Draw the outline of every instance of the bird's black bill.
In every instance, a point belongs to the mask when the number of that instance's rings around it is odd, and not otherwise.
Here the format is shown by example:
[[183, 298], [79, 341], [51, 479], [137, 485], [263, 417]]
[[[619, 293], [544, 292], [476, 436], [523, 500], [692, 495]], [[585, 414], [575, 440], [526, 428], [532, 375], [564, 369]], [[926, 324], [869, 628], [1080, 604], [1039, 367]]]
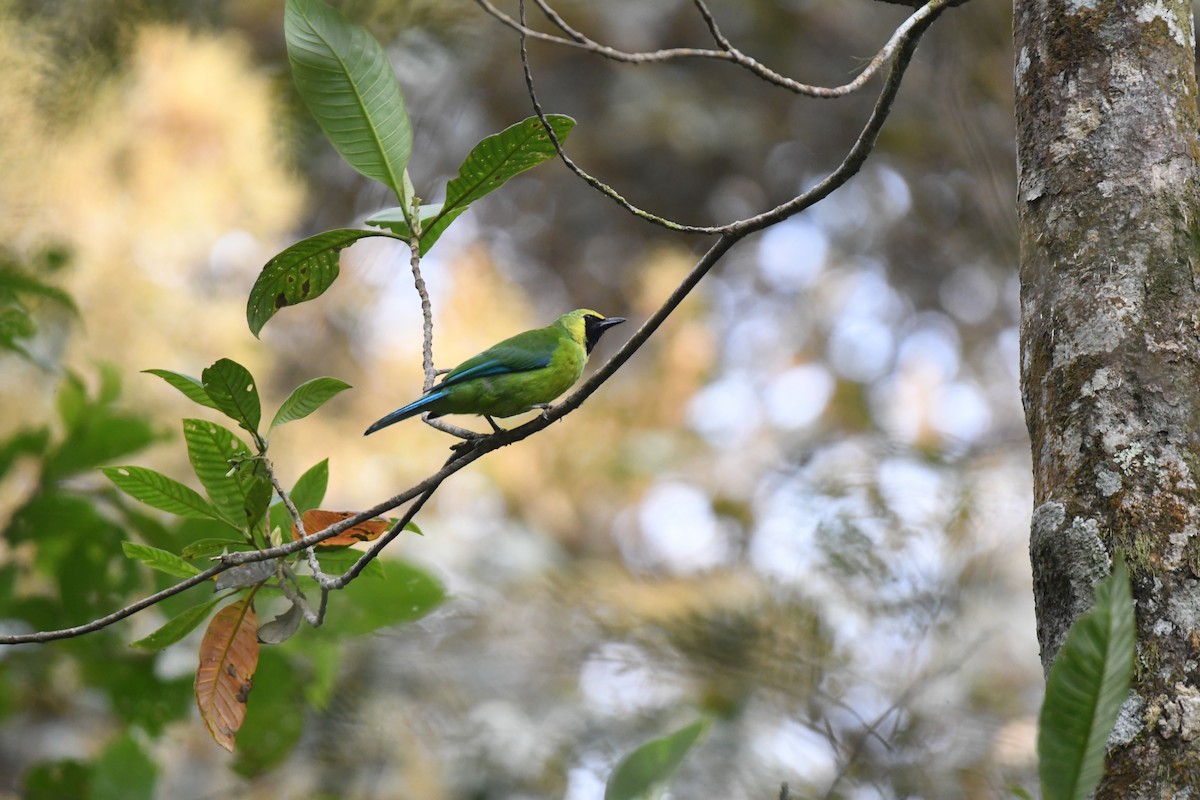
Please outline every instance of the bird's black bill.
[[626, 318], [616, 317], [601, 318], [589, 315], [584, 318], [585, 326], [585, 342], [587, 354], [590, 353], [605, 331], [609, 328], [625, 322]]

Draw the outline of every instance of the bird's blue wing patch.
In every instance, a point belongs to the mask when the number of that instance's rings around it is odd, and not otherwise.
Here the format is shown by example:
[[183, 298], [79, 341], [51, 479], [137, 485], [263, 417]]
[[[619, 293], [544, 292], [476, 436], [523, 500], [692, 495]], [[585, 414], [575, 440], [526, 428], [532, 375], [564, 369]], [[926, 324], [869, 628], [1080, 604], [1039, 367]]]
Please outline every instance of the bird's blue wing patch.
[[550, 364], [556, 340], [551, 339], [549, 343], [525, 341], [515, 342], [507, 340], [472, 358], [460, 365], [440, 383], [438, 387], [448, 387], [470, 379], [529, 371], [545, 367]]

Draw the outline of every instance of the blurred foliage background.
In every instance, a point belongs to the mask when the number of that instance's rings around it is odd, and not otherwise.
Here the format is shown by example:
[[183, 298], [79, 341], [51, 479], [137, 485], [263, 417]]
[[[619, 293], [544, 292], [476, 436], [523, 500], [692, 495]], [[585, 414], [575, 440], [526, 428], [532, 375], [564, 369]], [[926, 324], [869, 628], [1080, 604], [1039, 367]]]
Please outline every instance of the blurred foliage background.
[[[336, 649], [310, 646], [306, 671], [265, 653], [250, 705], [269, 709], [259, 750], [229, 757], [209, 741], [190, 703], [196, 636], [155, 656], [126, 647], [170, 615], [153, 611], [84, 639], [0, 651], [0, 797], [70, 797], [132, 776], [155, 797], [595, 798], [622, 753], [705, 714], [718, 720], [671, 785], [677, 797], [774, 797], [785, 780], [798, 798], [996, 797], [1012, 783], [1032, 787], [1035, 716], [1042, 692], [1026, 552], [1030, 470], [1017, 382], [1018, 324], [1008, 4], [976, 0], [945, 14], [923, 41], [877, 149], [860, 175], [817, 207], [738, 246], [650, 344], [576, 414], [531, 440], [494, 454], [446, 484], [418, 519], [427, 536], [398, 539], [396, 553], [437, 573], [452, 596], [434, 616]], [[194, 374], [223, 355], [247, 365], [276, 404], [300, 380], [331, 374], [356, 387], [271, 442], [285, 484], [324, 457], [331, 459], [327, 508], [362, 509], [405, 488], [440, 465], [448, 438], [414, 421], [364, 441], [364, 425], [420, 392], [420, 313], [403, 249], [372, 238], [342, 254], [342, 279], [319, 301], [282, 312], [255, 341], [243, 320], [246, 294], [265, 261], [289, 243], [321, 229], [352, 226], [391, 202], [330, 149], [290, 86], [277, 0], [4, 0], [0, 15], [0, 235], [6, 258], [69, 294], [79, 312], [46, 295], [23, 298], [37, 329], [18, 332], [27, 357], [0, 356], [0, 625], [11, 631], [79, 624], [153, 588], [119, 550], [129, 531], [168, 542], [189, 536], [115, 496], [93, 466], [125, 460], [188, 476], [178, 419], [197, 410], [143, 369], [164, 368]], [[531, 42], [534, 73], [546, 109], [578, 118], [569, 149], [579, 162], [637, 203], [686, 223], [721, 223], [785, 200], [835, 167], [868, 114], [876, 89], [834, 102], [791, 97], [724, 63], [626, 66]], [[583, 305], [639, 322], [661, 302], [705, 244], [639, 223], [552, 162], [515, 180], [457, 221], [424, 263], [434, 306], [436, 363], [448, 367], [499, 339]], [[475, 141], [530, 114], [513, 34], [467, 0], [347, 0], [337, 5], [389, 47], [417, 132], [411, 169], [419, 195], [446, 180]], [[886, 39], [908, 10], [867, 0], [712, 1], [726, 36], [772, 68], [808, 83], [844, 83]], [[568, 1], [557, 7], [579, 29], [624, 50], [709, 43], [690, 2]], [[600, 345], [610, 354], [625, 328]]]

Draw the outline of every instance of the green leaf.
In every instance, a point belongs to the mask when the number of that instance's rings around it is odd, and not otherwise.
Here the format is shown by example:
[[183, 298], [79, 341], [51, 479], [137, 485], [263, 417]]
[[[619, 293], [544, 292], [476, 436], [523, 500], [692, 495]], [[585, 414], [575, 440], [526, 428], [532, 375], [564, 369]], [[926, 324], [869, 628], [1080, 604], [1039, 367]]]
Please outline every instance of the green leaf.
[[354, 580], [344, 590], [330, 594], [330, 616], [325, 627], [341, 635], [361, 635], [389, 626], [417, 619], [430, 612], [445, 600], [445, 592], [440, 583], [426, 571], [405, 562], [391, 560], [383, 561], [377, 559], [383, 572], [383, 580]]
[[103, 473], [122, 491], [148, 505], [179, 516], [221, 520], [220, 515], [200, 494], [169, 477], [150, 469], [133, 466], [100, 467]]
[[631, 800], [645, 795], [654, 785], [670, 778], [678, 768], [691, 748], [710, 725], [709, 720], [700, 720], [673, 733], [642, 745], [626, 756], [611, 775], [606, 787], [605, 800]]
[[87, 798], [92, 775], [92, 765], [74, 760], [63, 760], [51, 762], [44, 761], [33, 765], [26, 771], [21, 782], [21, 797], [25, 800], [63, 800], [63, 798]]
[[181, 554], [184, 559], [195, 559], [220, 553], [228, 549], [237, 550], [249, 548], [245, 541], [233, 539], [213, 537], [201, 539], [193, 542], [184, 547]]
[[253, 377], [245, 367], [229, 359], [221, 359], [203, 371], [201, 379], [205, 390], [217, 409], [235, 421], [244, 429], [256, 436], [261, 417], [261, 404]]
[[88, 800], [153, 800], [158, 768], [131, 736], [127, 733], [118, 738], [106, 748], [95, 762]]
[[382, 47], [364, 30], [318, 0], [286, 0], [284, 30], [293, 78], [301, 96], [329, 140], [349, 164], [365, 176], [379, 181], [395, 191], [402, 204], [407, 204], [410, 195], [405, 192], [404, 173], [411, 154], [413, 134], [399, 82]]
[[121, 544], [126, 557], [137, 560], [154, 569], [176, 577], [189, 578], [201, 572], [197, 567], [172, 553], [142, 544], [123, 540]]
[[[556, 150], [538, 117], [531, 117], [498, 133], [487, 137], [474, 147], [460, 167], [458, 176], [447, 184], [445, 200], [440, 213], [427, 225], [422, 227], [421, 252], [426, 252], [437, 240], [448, 225], [471, 203], [498, 188], [514, 176], [556, 156]], [[551, 128], [560, 142], [564, 141], [574, 126], [576, 121], [568, 116], [552, 114], [546, 116]]]
[[49, 443], [49, 430], [45, 428], [21, 430], [0, 444], [0, 480], [4, 477], [18, 459], [24, 456], [39, 456], [44, 453]]
[[293, 750], [304, 730], [305, 716], [304, 692], [306, 687], [306, 679], [300, 675], [289, 658], [276, 647], [260, 649], [254, 680], [254, 686], [244, 722], [237, 735], [237, 744], [233, 768], [240, 776], [251, 777], [280, 764]]
[[0, 264], [0, 297], [22, 294], [33, 294], [47, 298], [57, 303], [68, 310], [73, 314], [78, 315], [78, 309], [71, 297], [63, 290], [45, 283], [11, 264]]
[[270, 428], [304, 418], [318, 409], [330, 399], [351, 386], [340, 380], [328, 377], [319, 377], [303, 383], [293, 391], [280, 407], [271, 423]]
[[130, 646], [152, 651], [161, 650], [179, 641], [203, 622], [209, 615], [218, 603], [226, 599], [226, 595], [218, 595], [208, 601], [187, 609], [170, 620], [153, 633], [137, 641], [132, 642]]
[[301, 514], [309, 510], [318, 508], [323, 501], [327, 489], [328, 479], [328, 459], [323, 459], [300, 476], [294, 486], [290, 495], [293, 503]]
[[160, 377], [195, 403], [214, 409], [218, 408], [208, 395], [199, 379], [184, 374], [163, 369], [149, 369], [142, 372]]
[[339, 274], [339, 252], [362, 238], [383, 236], [397, 239], [389, 233], [349, 229], [338, 229], [324, 232], [297, 242], [274, 257], [265, 265], [251, 290], [247, 305], [247, 320], [250, 331], [257, 337], [265, 324], [280, 309], [316, 298], [330, 287]]
[[240, 473], [230, 461], [239, 462], [248, 459], [251, 455], [248, 447], [234, 433], [219, 425], [205, 420], [183, 419], [183, 428], [189, 459], [196, 474], [219, 513], [240, 530], [246, 525], [244, 509], [247, 488], [240, 479]]
[[[323, 570], [326, 574], [335, 576], [343, 574], [349, 569], [364, 555], [363, 551], [352, 548], [324, 548], [318, 550], [317, 556]], [[375, 558], [366, 565], [356, 580], [368, 577], [379, 579], [386, 579], [386, 573], [379, 558]]]
[[1128, 574], [1123, 558], [1117, 556], [1111, 575], [1096, 584], [1093, 608], [1075, 621], [1051, 668], [1040, 718], [1038, 745], [1040, 779], [1044, 800], [1083, 800], [1090, 796], [1103, 774], [1106, 742], [1128, 693], [1132, 676], [1135, 647], [1133, 602]]
[[[439, 221], [439, 228], [428, 235], [423, 235], [421, 239], [421, 254], [427, 252], [439, 238], [444, 229], [467, 209], [468, 205], [461, 205], [443, 214], [444, 203], [420, 205], [417, 214], [423, 231], [428, 231], [435, 219]], [[365, 220], [366, 224], [390, 230], [399, 237], [407, 241], [412, 235], [408, 220], [403, 207], [393, 207], [377, 213]]]

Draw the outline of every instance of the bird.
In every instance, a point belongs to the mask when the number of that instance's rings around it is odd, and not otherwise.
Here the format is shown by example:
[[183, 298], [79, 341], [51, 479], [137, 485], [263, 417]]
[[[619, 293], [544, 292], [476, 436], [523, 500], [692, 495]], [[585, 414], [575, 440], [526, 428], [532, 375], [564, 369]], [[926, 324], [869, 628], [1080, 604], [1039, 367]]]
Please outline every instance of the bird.
[[621, 317], [607, 317], [590, 309], [577, 309], [561, 316], [548, 326], [523, 332], [504, 340], [458, 365], [420, 398], [382, 417], [367, 428], [363, 436], [424, 412], [432, 419], [448, 414], [473, 414], [483, 416], [497, 433], [503, 430], [493, 419], [509, 417], [538, 408], [544, 410], [577, 381], [592, 350], [606, 330], [627, 320]]

